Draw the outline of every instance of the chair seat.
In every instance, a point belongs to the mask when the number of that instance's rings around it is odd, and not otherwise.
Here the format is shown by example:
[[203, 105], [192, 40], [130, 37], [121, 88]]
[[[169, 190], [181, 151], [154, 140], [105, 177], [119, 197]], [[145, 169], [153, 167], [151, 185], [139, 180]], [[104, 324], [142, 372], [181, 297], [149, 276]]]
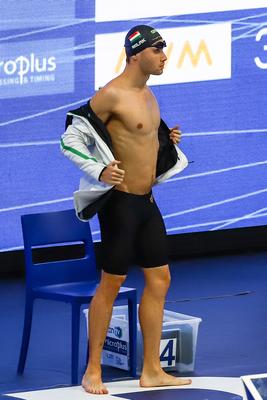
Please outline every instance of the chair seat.
[[[33, 290], [34, 297], [59, 300], [68, 302], [77, 301], [80, 303], [87, 303], [89, 299], [93, 297], [99, 282], [85, 281], [80, 282], [66, 283], [60, 284], [56, 284], [38, 287]], [[129, 293], [134, 290], [131, 288], [125, 287], [121, 287], [119, 292], [118, 297], [124, 298], [129, 296]]]

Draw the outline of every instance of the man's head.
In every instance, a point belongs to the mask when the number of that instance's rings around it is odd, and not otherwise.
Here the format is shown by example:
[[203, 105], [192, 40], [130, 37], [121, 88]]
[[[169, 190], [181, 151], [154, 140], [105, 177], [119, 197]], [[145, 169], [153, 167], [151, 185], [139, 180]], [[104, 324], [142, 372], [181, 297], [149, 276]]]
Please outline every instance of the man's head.
[[153, 47], [157, 48], [162, 49], [166, 46], [166, 43], [156, 29], [152, 27], [145, 25], [139, 25], [130, 29], [130, 31], [126, 34], [125, 41], [125, 48], [126, 54], [128, 58], [139, 53], [140, 52], [149, 47]]

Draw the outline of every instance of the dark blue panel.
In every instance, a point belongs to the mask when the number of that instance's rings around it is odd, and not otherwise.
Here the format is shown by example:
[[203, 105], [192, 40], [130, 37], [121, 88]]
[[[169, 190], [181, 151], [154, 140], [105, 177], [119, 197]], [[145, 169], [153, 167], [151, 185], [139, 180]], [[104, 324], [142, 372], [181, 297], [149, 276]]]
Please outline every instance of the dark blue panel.
[[0, 400], [22, 400], [22, 399], [18, 397], [13, 397], [12, 395], [12, 397], [4, 395], [1, 395], [0, 393]]
[[234, 394], [220, 391], [201, 389], [170, 389], [160, 390], [159, 390], [131, 393], [116, 395], [116, 397], [121, 397], [125, 399], [134, 400], [242, 400], [242, 397]]

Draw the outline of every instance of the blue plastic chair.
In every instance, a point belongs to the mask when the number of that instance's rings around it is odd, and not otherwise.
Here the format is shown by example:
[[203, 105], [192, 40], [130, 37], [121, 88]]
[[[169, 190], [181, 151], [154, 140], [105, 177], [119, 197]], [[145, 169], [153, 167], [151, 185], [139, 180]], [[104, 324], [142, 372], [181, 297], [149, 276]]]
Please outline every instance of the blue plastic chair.
[[[71, 384], [78, 384], [78, 365], [80, 322], [80, 308], [82, 304], [89, 304], [93, 297], [98, 284], [98, 280], [93, 245], [89, 223], [85, 223], [78, 220], [73, 209], [61, 211], [26, 215], [21, 216], [24, 244], [24, 249], [26, 268], [26, 297], [24, 327], [17, 372], [22, 374], [24, 370], [31, 330], [34, 300], [38, 298], [67, 302], [71, 304]], [[71, 244], [84, 242], [85, 254], [83, 258], [58, 261], [51, 261], [39, 263], [33, 261], [32, 248], [47, 247], [59, 244]], [[137, 311], [136, 289], [121, 287], [116, 300], [127, 300], [128, 304], [129, 337], [130, 357], [129, 363], [131, 376], [136, 377], [136, 347]]]

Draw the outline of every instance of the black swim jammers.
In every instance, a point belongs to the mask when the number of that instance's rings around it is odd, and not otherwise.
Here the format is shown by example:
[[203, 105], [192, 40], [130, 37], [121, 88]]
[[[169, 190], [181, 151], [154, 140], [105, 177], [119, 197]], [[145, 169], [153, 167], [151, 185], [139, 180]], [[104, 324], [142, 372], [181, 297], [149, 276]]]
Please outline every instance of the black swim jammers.
[[118, 275], [126, 275], [130, 264], [134, 260], [144, 268], [157, 267], [168, 264], [167, 238], [164, 223], [160, 212], [151, 193], [143, 195], [138, 195], [114, 190], [112, 194], [98, 214], [101, 230], [101, 235], [103, 250], [103, 254], [102, 267], [105, 272]]

